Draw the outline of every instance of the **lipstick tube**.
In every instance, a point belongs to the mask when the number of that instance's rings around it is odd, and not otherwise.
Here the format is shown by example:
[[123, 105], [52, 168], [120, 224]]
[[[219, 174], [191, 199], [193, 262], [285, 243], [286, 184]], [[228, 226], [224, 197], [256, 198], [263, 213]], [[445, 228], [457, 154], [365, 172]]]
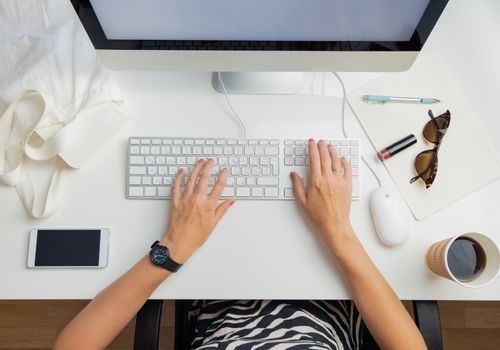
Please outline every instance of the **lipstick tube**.
[[377, 153], [378, 158], [382, 161], [389, 159], [396, 154], [400, 152], [417, 143], [417, 139], [416, 139], [415, 135], [412, 134], [408, 135], [408, 136], [381, 150]]

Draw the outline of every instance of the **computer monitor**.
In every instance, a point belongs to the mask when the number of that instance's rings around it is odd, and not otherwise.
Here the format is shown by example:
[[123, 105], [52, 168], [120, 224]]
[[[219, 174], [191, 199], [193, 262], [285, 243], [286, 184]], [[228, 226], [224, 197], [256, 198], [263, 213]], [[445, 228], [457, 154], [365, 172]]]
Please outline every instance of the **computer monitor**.
[[191, 70], [219, 72], [293, 72], [316, 71], [402, 71], [409, 68], [419, 53], [447, 4], [446, 0], [171, 0], [71, 0], [104, 65], [115, 70]]

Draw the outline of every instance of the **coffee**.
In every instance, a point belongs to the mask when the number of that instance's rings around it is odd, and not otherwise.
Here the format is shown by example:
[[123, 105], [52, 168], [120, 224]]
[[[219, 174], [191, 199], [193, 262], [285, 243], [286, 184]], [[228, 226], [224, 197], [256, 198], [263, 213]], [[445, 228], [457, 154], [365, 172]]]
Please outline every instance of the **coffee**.
[[454, 241], [449, 248], [447, 256], [447, 262], [449, 270], [454, 277], [462, 282], [471, 281], [478, 277], [485, 267], [486, 263], [486, 255], [481, 245], [471, 238], [461, 237]]

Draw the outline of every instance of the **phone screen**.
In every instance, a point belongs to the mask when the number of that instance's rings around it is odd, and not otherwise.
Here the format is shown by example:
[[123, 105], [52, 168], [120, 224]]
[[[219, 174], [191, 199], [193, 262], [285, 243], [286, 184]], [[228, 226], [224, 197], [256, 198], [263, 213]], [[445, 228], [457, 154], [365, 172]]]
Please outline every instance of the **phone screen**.
[[99, 261], [101, 230], [38, 230], [35, 258], [35, 266], [99, 266]]

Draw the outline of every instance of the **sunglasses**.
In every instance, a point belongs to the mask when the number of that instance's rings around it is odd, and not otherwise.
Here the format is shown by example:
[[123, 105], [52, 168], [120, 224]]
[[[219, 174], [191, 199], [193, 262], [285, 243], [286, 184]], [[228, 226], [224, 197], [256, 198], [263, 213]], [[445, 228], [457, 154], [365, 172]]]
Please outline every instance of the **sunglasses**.
[[425, 182], [426, 188], [430, 188], [434, 181], [437, 174], [438, 162], [438, 152], [443, 138], [450, 124], [451, 118], [451, 114], [449, 110], [440, 115], [435, 117], [430, 109], [428, 113], [431, 119], [425, 126], [423, 130], [423, 135], [425, 139], [435, 145], [433, 149], [424, 151], [418, 154], [414, 162], [415, 169], [418, 175], [411, 179], [409, 183], [413, 183], [421, 178]]

